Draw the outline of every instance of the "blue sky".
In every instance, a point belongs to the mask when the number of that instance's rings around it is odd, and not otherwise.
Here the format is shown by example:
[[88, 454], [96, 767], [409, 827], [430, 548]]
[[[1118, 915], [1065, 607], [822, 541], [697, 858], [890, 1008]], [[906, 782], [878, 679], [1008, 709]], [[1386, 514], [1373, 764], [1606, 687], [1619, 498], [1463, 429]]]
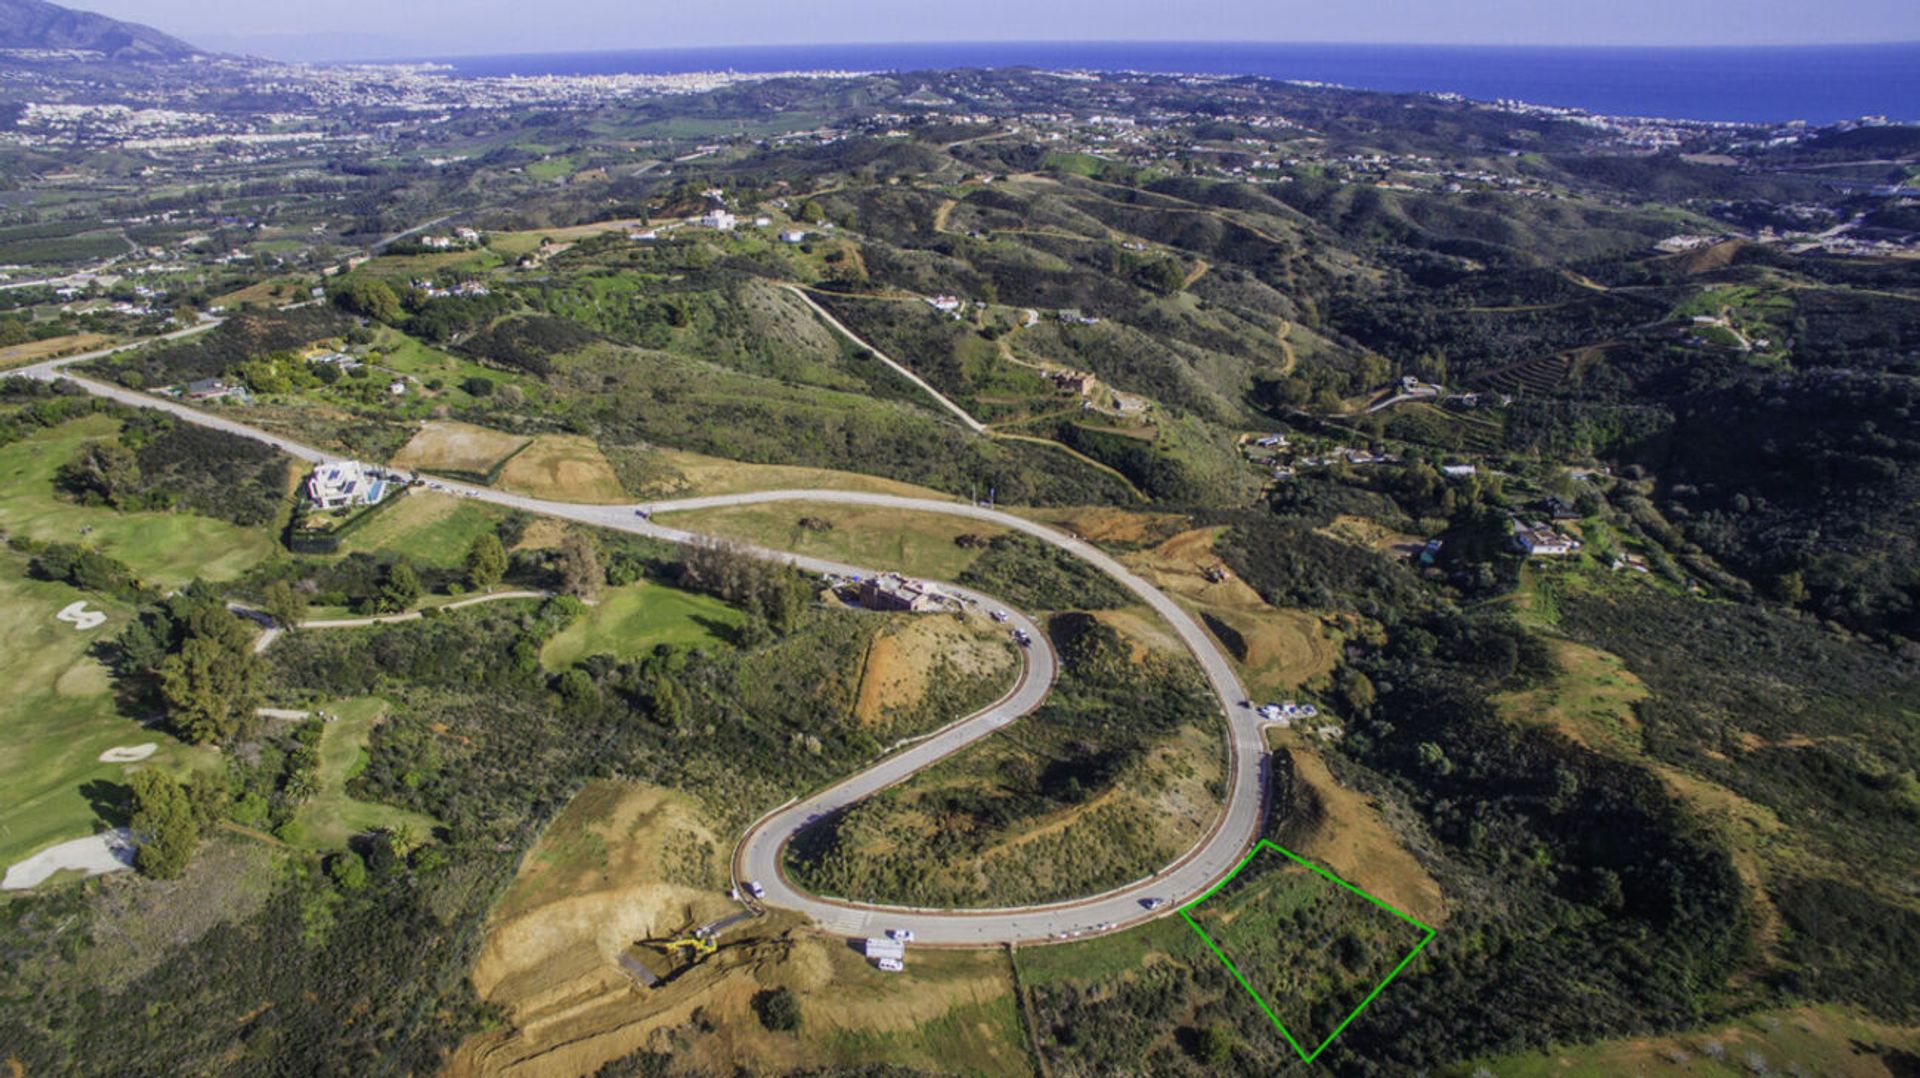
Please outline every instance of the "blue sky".
[[866, 0], [674, 0], [129, 0], [68, 0], [72, 5], [151, 25], [206, 47], [294, 59], [361, 58], [719, 45], [1005, 40], [1191, 40], [1487, 44], [1680, 45], [1797, 44], [1920, 41], [1920, 0], [1289, 0]]

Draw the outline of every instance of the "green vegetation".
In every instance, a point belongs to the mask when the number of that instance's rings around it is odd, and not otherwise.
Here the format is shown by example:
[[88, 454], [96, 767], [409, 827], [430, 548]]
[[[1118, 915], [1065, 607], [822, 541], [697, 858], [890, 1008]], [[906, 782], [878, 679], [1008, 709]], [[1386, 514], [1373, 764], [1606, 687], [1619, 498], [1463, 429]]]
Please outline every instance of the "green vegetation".
[[[333, 718], [325, 723], [318, 744], [312, 791], [297, 807], [290, 822], [276, 829], [281, 840], [321, 851], [345, 849], [354, 836], [403, 829], [419, 836], [431, 835], [440, 824], [432, 817], [382, 804], [357, 800], [347, 793], [347, 784], [359, 775], [369, 761], [367, 747], [376, 726], [383, 720], [389, 705], [379, 698], [363, 698], [321, 705]], [[344, 863], [361, 864], [357, 856]]]
[[1025, 534], [1013, 533], [994, 537], [976, 560], [957, 578], [957, 582], [995, 596], [1026, 611], [1100, 610], [1126, 605], [1132, 599], [1120, 586], [1100, 571], [1050, 545]]
[[885, 569], [940, 580], [956, 580], [974, 563], [986, 538], [999, 533], [997, 527], [966, 521], [946, 514], [867, 509], [830, 504], [798, 501], [739, 506], [662, 515], [659, 522], [706, 534], [721, 536], [760, 546], [834, 560], [853, 565]]
[[716, 649], [724, 647], [744, 620], [740, 612], [723, 601], [655, 582], [641, 581], [609, 590], [593, 608], [565, 630], [555, 635], [542, 650], [542, 662], [550, 669], [561, 670], [594, 655], [609, 655], [622, 662], [643, 657], [661, 646], [692, 649]]
[[[145, 730], [118, 712], [110, 671], [92, 655], [97, 645], [122, 629], [132, 618], [131, 606], [121, 600], [68, 585], [28, 579], [22, 558], [0, 553], [0, 677], [13, 688], [0, 703], [0, 756], [11, 762], [10, 794], [0, 809], [0, 864], [8, 865], [48, 845], [89, 834], [91, 822], [102, 815], [117, 822], [124, 820], [119, 789], [127, 766], [99, 760], [108, 749], [153, 744], [156, 750], [141, 766], [189, 768], [212, 762], [211, 753], [190, 749], [162, 732]], [[77, 600], [108, 617], [100, 627], [83, 633], [54, 615]]]
[[[1183, 908], [1182, 915], [1230, 969], [1305, 1062], [1311, 1062], [1433, 937], [1433, 929], [1269, 842], [1261, 842], [1223, 886]], [[1203, 1029], [1200, 1057], [1218, 1067], [1233, 1056], [1234, 1039], [1224, 1025]]]
[[798, 883], [812, 891], [885, 903], [937, 907], [999, 907], [1072, 898], [1138, 879], [1169, 862], [1211, 824], [1219, 778], [1219, 747], [1207, 724], [1215, 711], [1191, 664], [1155, 654], [1136, 663], [1129, 642], [1089, 614], [1056, 615], [1048, 629], [1062, 652], [1063, 671], [1046, 703], [1017, 729], [969, 749], [802, 832], [788, 850], [788, 869]]
[[90, 546], [125, 562], [140, 579], [162, 586], [177, 586], [195, 578], [232, 579], [266, 556], [273, 550], [273, 539], [264, 526], [243, 527], [191, 513], [156, 511], [119, 512], [109, 507], [77, 504], [61, 492], [58, 482], [60, 470], [93, 442], [117, 435], [118, 423], [106, 415], [92, 415], [37, 432], [0, 448], [0, 522], [10, 535], [45, 542], [83, 540]]

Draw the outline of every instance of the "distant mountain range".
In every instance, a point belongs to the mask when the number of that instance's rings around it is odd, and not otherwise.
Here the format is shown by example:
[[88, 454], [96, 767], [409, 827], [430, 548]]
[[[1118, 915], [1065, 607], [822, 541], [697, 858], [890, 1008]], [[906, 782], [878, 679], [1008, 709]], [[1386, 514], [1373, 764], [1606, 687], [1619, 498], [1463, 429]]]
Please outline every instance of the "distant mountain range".
[[151, 28], [89, 12], [74, 10], [40, 0], [0, 0], [0, 49], [86, 50], [102, 53], [115, 60], [176, 60], [202, 52], [192, 45]]

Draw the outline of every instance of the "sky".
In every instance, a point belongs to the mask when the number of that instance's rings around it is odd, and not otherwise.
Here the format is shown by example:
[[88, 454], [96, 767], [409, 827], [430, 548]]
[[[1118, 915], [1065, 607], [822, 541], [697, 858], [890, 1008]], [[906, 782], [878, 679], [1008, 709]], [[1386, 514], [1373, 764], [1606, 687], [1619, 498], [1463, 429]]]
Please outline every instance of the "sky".
[[1920, 2], [1905, 0], [1251, 0], [843, 0], [538, 0], [66, 0], [70, 5], [149, 25], [205, 48], [289, 59], [371, 59], [702, 46], [965, 41], [1150, 40], [1339, 42], [1528, 45], [1750, 45], [1920, 41]]

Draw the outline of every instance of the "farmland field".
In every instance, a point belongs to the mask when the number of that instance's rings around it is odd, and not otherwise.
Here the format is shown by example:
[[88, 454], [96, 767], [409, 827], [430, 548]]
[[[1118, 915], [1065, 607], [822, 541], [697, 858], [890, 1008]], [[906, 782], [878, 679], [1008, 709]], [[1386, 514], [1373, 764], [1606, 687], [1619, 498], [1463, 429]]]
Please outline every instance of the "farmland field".
[[0, 348], [0, 371], [39, 362], [43, 360], [99, 348], [111, 343], [113, 338], [99, 333], [85, 332], [66, 336], [56, 337]]
[[[870, 569], [899, 571], [942, 580], [953, 580], [979, 556], [980, 548], [963, 548], [955, 543], [961, 535], [973, 534], [988, 538], [1003, 533], [1001, 527], [942, 514], [853, 507], [824, 503], [794, 501], [757, 505], [746, 505], [663, 515], [662, 522], [708, 534], [723, 536], [775, 549], [843, 561]], [[800, 524], [801, 519], [832, 524], [830, 528], [811, 528]]]
[[527, 438], [460, 422], [437, 421], [427, 423], [391, 460], [392, 467], [484, 476], [513, 454], [529, 443]]
[[592, 440], [580, 435], [540, 435], [510, 459], [500, 472], [496, 484], [499, 488], [559, 501], [586, 503], [615, 503], [631, 501], [613, 467]]

